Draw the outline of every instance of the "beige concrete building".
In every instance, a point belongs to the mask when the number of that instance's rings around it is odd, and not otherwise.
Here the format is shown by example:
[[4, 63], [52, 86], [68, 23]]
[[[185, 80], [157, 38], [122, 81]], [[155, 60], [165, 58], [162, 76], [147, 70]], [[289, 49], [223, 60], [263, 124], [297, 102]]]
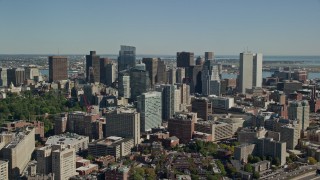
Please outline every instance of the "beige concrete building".
[[67, 148], [63, 148], [52, 151], [52, 170], [54, 174], [55, 180], [64, 180], [68, 179], [73, 176], [77, 174], [76, 171], [76, 164], [75, 149], [70, 147]]
[[299, 124], [301, 130], [305, 131], [309, 126], [309, 113], [310, 109], [308, 101], [295, 101], [290, 103], [289, 102], [288, 113], [288, 118], [293, 120], [297, 120]]
[[212, 135], [212, 141], [218, 141], [224, 139], [230, 138], [234, 135], [233, 131], [233, 127], [232, 124], [220, 122], [214, 121], [198, 121], [195, 125], [195, 131], [197, 131], [210, 134]]
[[296, 125], [289, 124], [285, 125], [280, 128], [281, 140], [281, 141], [286, 142], [286, 148], [291, 150], [296, 149], [294, 148], [298, 145], [298, 141], [300, 138], [300, 133], [299, 126], [297, 125]]
[[10, 144], [6, 144], [1, 151], [1, 157], [9, 160], [9, 179], [14, 179], [19, 178], [21, 173], [28, 163], [35, 148], [35, 128], [31, 127], [27, 127], [21, 131], [14, 134], [14, 138], [8, 143]]
[[110, 155], [114, 156], [116, 159], [117, 160], [119, 158], [127, 155], [130, 154], [131, 150], [134, 146], [134, 140], [131, 138], [123, 138], [114, 136], [110, 136], [105, 139], [98, 140], [89, 144], [89, 154], [93, 155], [95, 157]]
[[65, 133], [67, 134], [62, 134], [49, 137], [46, 142], [45, 145], [48, 146], [58, 146], [55, 148], [60, 148], [60, 146], [65, 146], [69, 145], [74, 148], [77, 153], [82, 151], [88, 149], [89, 139], [89, 137], [85, 136], [81, 136], [77, 134], [73, 133]]
[[38, 174], [48, 174], [52, 172], [52, 146], [44, 146], [44, 147], [37, 149], [36, 152], [37, 168], [36, 170]]
[[9, 166], [8, 168], [9, 164], [8, 161], [0, 160], [0, 180], [7, 180], [9, 179], [8, 170]]
[[106, 136], [117, 136], [127, 138], [132, 138], [134, 139], [134, 143], [135, 145], [140, 144], [141, 140], [140, 139], [140, 113], [136, 112], [136, 109], [130, 108], [119, 108], [115, 110], [106, 114]]

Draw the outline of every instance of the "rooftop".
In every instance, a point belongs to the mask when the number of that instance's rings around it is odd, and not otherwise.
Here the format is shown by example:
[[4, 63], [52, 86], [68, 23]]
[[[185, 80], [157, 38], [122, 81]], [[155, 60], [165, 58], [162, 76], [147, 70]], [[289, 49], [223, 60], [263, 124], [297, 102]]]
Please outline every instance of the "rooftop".
[[45, 144], [48, 145], [54, 145], [63, 144], [67, 145], [70, 144], [74, 144], [78, 142], [80, 140], [87, 139], [89, 142], [89, 137], [85, 136], [81, 136], [77, 134], [73, 133], [67, 133], [65, 134], [57, 135], [49, 137]]

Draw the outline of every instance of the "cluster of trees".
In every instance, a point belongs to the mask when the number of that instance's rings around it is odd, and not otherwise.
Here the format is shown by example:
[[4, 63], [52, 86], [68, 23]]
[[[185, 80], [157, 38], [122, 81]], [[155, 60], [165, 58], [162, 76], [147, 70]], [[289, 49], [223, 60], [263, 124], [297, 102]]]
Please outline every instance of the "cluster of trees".
[[156, 176], [155, 169], [151, 168], [137, 167], [133, 168], [131, 170], [132, 175], [134, 180], [152, 180], [156, 179]]
[[52, 123], [47, 117], [42, 115], [49, 114], [53, 114], [52, 115], [63, 112], [78, 110], [83, 110], [78, 103], [70, 103], [64, 96], [64, 92], [55, 91], [51, 91], [44, 93], [40, 93], [28, 91], [24, 91], [19, 95], [15, 93], [8, 93], [7, 98], [0, 101], [0, 125], [6, 121], [21, 120], [39, 120], [45, 122], [45, 130], [47, 131], [52, 127]]
[[212, 142], [206, 142], [198, 140], [197, 139], [194, 143], [190, 143], [187, 147], [186, 145], [184, 151], [192, 153], [197, 152], [201, 153], [204, 156], [215, 156], [217, 152], [218, 146], [218, 145]]

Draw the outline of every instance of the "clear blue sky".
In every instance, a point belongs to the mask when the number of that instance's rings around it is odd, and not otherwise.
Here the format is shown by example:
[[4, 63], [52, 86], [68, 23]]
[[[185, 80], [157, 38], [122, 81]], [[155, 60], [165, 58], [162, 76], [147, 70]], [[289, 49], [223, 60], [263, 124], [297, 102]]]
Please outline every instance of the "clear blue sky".
[[87, 54], [89, 50], [96, 50], [98, 54], [117, 54], [121, 45], [132, 45], [137, 47], [137, 54], [162, 54], [173, 55], [178, 51], [192, 51], [199, 55], [206, 51], [213, 51], [217, 54], [224, 55], [236, 55], [248, 47], [251, 51], [263, 53], [267, 55], [320, 55], [320, 0], [237, 0], [121, 0], [22, 0], [0, 0], [0, 54], [21, 54], [25, 53], [54, 54], [60, 49], [60, 54]]

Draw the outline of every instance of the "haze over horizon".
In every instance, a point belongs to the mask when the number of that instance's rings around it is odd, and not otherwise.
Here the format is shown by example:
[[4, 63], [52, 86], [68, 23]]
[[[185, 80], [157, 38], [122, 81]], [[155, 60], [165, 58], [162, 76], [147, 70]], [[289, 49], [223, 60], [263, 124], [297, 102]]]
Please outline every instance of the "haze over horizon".
[[104, 1], [100, 0], [94, 1], [75, 0], [65, 1], [60, 0], [54, 1], [43, 1], [39, 0], [19, 1], [0, 0], [0, 19], [2, 25], [0, 29], [0, 54], [58, 54], [58, 48], [60, 54], [87, 54], [91, 50], [96, 50], [98, 54], [117, 54], [121, 45], [131, 45], [136, 47], [138, 55], [174, 55], [178, 51], [190, 51], [196, 54], [202, 54], [206, 51], [212, 51], [219, 55], [237, 55], [248, 47], [249, 51], [262, 53], [266, 55], [320, 55], [320, 0], [301, 1], [297, 0], [272, 1], [256, 1], [252, 0], [236, 1], [212, 1], [208, 0], [198, 1], [149, 1], [145, 0], [137, 1], [122, 0], [118, 1]]

